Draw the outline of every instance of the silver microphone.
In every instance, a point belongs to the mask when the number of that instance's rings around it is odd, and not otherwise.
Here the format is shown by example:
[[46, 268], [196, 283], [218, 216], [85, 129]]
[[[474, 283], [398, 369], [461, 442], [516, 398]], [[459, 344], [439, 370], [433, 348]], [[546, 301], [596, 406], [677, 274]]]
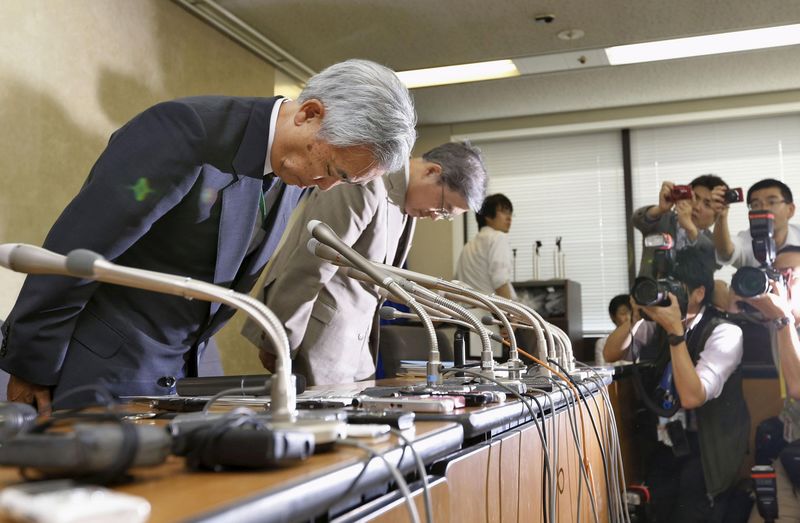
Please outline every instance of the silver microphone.
[[55, 274], [76, 277], [212, 302], [219, 302], [243, 311], [261, 326], [277, 349], [276, 373], [271, 385], [271, 403], [274, 418], [283, 421], [292, 420], [296, 412], [295, 388], [291, 382], [291, 375], [288, 339], [281, 323], [267, 307], [250, 296], [205, 282], [173, 275], [115, 265], [93, 251], [78, 249], [65, 256], [57, 254], [42, 248], [24, 244], [2, 244], [0, 248], [0, 265], [15, 271], [33, 274]]
[[70, 275], [66, 267], [66, 257], [36, 246], [16, 243], [14, 244], [0, 244], [0, 265], [17, 272], [32, 274], [49, 274]]
[[[411, 314], [402, 312], [390, 306], [384, 306], [380, 308], [379, 313], [380, 317], [385, 320], [406, 319], [412, 319], [416, 317]], [[474, 331], [474, 327], [467, 322], [453, 317], [435, 316], [431, 315], [431, 320], [435, 322], [450, 323], [464, 327]], [[503, 337], [496, 333], [489, 330], [488, 334], [491, 339], [497, 342], [503, 343], [504, 341]]]
[[[442, 384], [442, 367], [435, 330], [429, 316], [423, 308], [406, 289], [408, 282], [401, 278], [395, 279], [387, 272], [381, 269], [374, 263], [365, 258], [351, 247], [343, 242], [333, 230], [326, 224], [318, 220], [310, 220], [306, 228], [314, 239], [329, 247], [345, 258], [351, 266], [356, 268], [367, 275], [378, 285], [386, 289], [399, 298], [406, 305], [415, 312], [422, 322], [429, 339], [430, 348], [426, 376], [427, 387], [435, 387]], [[310, 242], [306, 245], [314, 255], [319, 246]]]

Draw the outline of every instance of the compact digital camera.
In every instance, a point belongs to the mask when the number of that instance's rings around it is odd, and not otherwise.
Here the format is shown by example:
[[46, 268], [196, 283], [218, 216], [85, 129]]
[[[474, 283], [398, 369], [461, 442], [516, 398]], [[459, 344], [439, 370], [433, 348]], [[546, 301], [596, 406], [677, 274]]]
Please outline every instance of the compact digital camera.
[[692, 189], [690, 185], [674, 185], [671, 190], [669, 201], [676, 202], [680, 200], [691, 199], [693, 198], [693, 193]]

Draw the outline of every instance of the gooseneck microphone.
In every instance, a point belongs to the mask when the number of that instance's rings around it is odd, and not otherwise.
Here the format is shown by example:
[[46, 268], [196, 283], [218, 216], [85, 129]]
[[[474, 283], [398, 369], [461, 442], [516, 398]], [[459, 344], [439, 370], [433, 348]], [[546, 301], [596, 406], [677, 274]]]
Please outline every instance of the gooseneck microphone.
[[[335, 232], [326, 224], [318, 220], [310, 220], [306, 228], [314, 239], [332, 249], [345, 258], [352, 265], [367, 275], [378, 285], [395, 295], [419, 317], [429, 338], [429, 359], [427, 365], [426, 380], [427, 386], [432, 388], [440, 386], [443, 381], [441, 372], [442, 366], [435, 329], [428, 314], [424, 309], [406, 289], [408, 282], [402, 279], [396, 280], [387, 272], [379, 268], [341, 240]], [[307, 246], [312, 254], [317, 254], [311, 240]]]
[[70, 275], [67, 271], [65, 257], [42, 248], [36, 246], [25, 244], [12, 243], [10, 244], [0, 244], [0, 265], [14, 271], [29, 274], [49, 274]]
[[[389, 276], [393, 275], [404, 283], [403, 289], [416, 295], [419, 301], [448, 314], [454, 313], [463, 318], [471, 329], [478, 333], [482, 339], [482, 360], [491, 360], [492, 356], [489, 338], [483, 335], [483, 329], [478, 319], [462, 307], [450, 300], [431, 292], [409, 280], [418, 280], [420, 276], [424, 281], [421, 285], [432, 286], [430, 282], [434, 282], [438, 279], [429, 276], [397, 268], [393, 266], [367, 261], [370, 265], [375, 266], [377, 270], [384, 270]], [[332, 248], [312, 238], [307, 245], [308, 250], [317, 256], [338, 265], [350, 268], [347, 273], [351, 278], [362, 280], [368, 279], [374, 282], [374, 278], [353, 264]], [[405, 278], [406, 273], [412, 278]]]
[[277, 349], [276, 371], [271, 383], [271, 408], [274, 418], [281, 421], [293, 421], [296, 413], [296, 398], [295, 387], [291, 384], [290, 352], [288, 338], [280, 321], [264, 304], [247, 295], [209, 283], [188, 278], [151, 271], [120, 266], [112, 263], [93, 251], [78, 249], [65, 256], [57, 254], [42, 248], [24, 244], [2, 244], [0, 248], [0, 265], [15, 271], [33, 274], [55, 274], [87, 279], [179, 296], [189, 299], [198, 299], [211, 302], [219, 302], [244, 312], [260, 325]]
[[[384, 306], [379, 309], [380, 318], [385, 320], [406, 319], [412, 319], [417, 316], [411, 314], [402, 312], [390, 306]], [[432, 322], [450, 323], [464, 327], [471, 330], [474, 330], [470, 323], [453, 317], [435, 316], [431, 315]], [[505, 342], [504, 338], [495, 332], [490, 331], [486, 334], [493, 340], [500, 343]]]

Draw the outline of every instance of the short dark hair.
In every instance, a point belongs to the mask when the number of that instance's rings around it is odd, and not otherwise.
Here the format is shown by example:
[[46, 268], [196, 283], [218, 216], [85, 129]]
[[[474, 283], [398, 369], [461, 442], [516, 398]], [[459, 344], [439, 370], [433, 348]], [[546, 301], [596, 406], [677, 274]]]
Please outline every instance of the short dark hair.
[[630, 296], [627, 294], [621, 294], [612, 298], [609, 303], [608, 310], [609, 316], [613, 319], [616, 312], [619, 307], [624, 306], [631, 310], [630, 300]]
[[786, 184], [778, 180], [770, 178], [766, 178], [757, 182], [750, 187], [747, 192], [747, 200], [748, 205], [751, 201], [752, 193], [756, 191], [768, 188], [777, 187], [780, 191], [783, 198], [787, 203], [793, 203], [793, 198], [791, 190]]
[[486, 225], [486, 218], [495, 218], [497, 211], [502, 209], [513, 213], [513, 206], [510, 200], [504, 195], [500, 193], [496, 193], [486, 197], [480, 209], [476, 214], [476, 218], [479, 229]]
[[705, 295], [703, 303], [709, 303], [713, 297], [714, 285], [714, 258], [696, 246], [689, 246], [677, 252], [675, 256], [675, 262], [672, 274], [675, 278], [686, 285], [690, 293], [700, 287], [705, 287]]
[[689, 183], [692, 188], [699, 186], [704, 187], [711, 190], [718, 186], [723, 186], [727, 188], [728, 186], [721, 178], [713, 174], [705, 174], [696, 178]]

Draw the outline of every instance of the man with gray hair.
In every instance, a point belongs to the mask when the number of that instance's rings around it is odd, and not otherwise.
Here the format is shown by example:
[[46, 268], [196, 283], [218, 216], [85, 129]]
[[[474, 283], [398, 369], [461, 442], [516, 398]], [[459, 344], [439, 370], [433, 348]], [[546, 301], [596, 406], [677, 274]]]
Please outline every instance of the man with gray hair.
[[[319, 220], [329, 225], [345, 242], [365, 257], [375, 262], [401, 266], [409, 250], [416, 218], [449, 219], [470, 209], [477, 210], [485, 194], [487, 178], [480, 151], [467, 143], [446, 143], [408, 161], [406, 168], [391, 173], [362, 187], [344, 185], [322, 194], [314, 190], [297, 210], [283, 242], [267, 270], [263, 291], [260, 297], [285, 325], [292, 350], [293, 370], [306, 376], [308, 382], [315, 385], [351, 382], [368, 378], [375, 373], [375, 342], [370, 348], [369, 341], [380, 299], [376, 287], [350, 278], [346, 269], [335, 266], [309, 253], [306, 245], [311, 236], [305, 227], [310, 220]], [[260, 348], [260, 357], [265, 367], [274, 372], [275, 360], [274, 350], [255, 324], [247, 322], [242, 333]]]
[[[113, 134], [81, 190], [58, 218], [43, 246], [62, 255], [76, 248], [88, 248], [121, 265], [185, 276], [247, 293], [273, 253], [304, 187], [316, 186], [324, 191], [342, 182], [365, 183], [403, 164], [415, 142], [415, 113], [409, 93], [392, 70], [366, 60], [351, 60], [331, 66], [312, 78], [296, 102], [282, 98], [194, 97], [161, 103], [141, 113]], [[225, 306], [64, 277], [29, 276], [3, 330], [0, 367], [10, 373], [8, 400], [35, 403], [42, 414], [50, 411], [52, 397], [61, 408], [92, 401], [94, 394], [68, 394], [76, 386], [102, 386], [115, 395], [157, 395], [173, 393], [175, 379], [196, 374], [197, 361], [210, 338], [234, 313]]]

